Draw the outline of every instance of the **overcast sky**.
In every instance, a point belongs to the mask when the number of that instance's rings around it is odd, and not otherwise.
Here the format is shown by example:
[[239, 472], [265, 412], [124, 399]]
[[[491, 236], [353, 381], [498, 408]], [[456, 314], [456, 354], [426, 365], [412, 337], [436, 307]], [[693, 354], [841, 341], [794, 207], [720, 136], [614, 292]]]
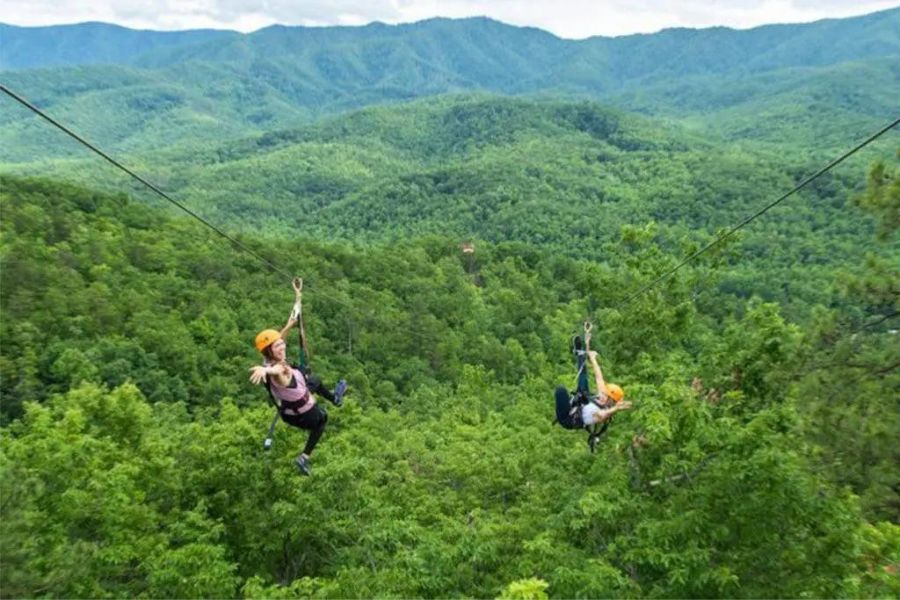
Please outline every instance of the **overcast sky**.
[[22, 25], [43, 25], [97, 21], [114, 23], [134, 28], [166, 30], [202, 28], [230, 29], [249, 32], [274, 23], [313, 26], [338, 25], [360, 25], [376, 21], [391, 23], [411, 22], [438, 16], [449, 17], [487, 16], [510, 24], [539, 27], [561, 37], [578, 39], [595, 35], [612, 36], [633, 33], [647, 33], [670, 27], [706, 27], [720, 25], [736, 28], [747, 28], [770, 23], [793, 23], [858, 15], [900, 6], [897, 0], [421, 0], [11, 0], [0, 0], [0, 22]]

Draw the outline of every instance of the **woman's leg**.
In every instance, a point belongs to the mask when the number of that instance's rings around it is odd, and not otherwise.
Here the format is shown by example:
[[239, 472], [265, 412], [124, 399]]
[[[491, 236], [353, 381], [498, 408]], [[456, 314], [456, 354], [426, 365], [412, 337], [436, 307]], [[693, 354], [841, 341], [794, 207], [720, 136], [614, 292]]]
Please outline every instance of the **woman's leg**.
[[323, 397], [339, 407], [342, 405], [343, 396], [347, 388], [346, 380], [341, 379], [338, 383], [334, 392], [330, 391], [323, 383], [318, 376], [310, 374], [306, 379], [308, 387], [312, 393], [319, 395]]
[[586, 351], [579, 335], [573, 339], [574, 351], [576, 358], [576, 363], [578, 375], [577, 380], [577, 390], [589, 394], [589, 384], [586, 361]]
[[310, 433], [303, 451], [306, 456], [310, 456], [324, 432], [327, 421], [327, 413], [317, 405], [306, 414], [314, 413], [313, 427], [310, 428]]
[[569, 413], [570, 409], [570, 396], [568, 390], [562, 386], [558, 386], [555, 391], [556, 413], [557, 421], [565, 428], [571, 428], [571, 418]]
[[310, 391], [315, 394], [323, 397], [333, 403], [335, 400], [333, 393], [324, 385], [320, 377], [313, 375], [309, 375], [306, 379], [307, 385]]
[[302, 454], [309, 456], [312, 452], [324, 432], [327, 421], [327, 413], [317, 405], [310, 410], [300, 415], [291, 416], [285, 421], [294, 426], [306, 430], [310, 432]]

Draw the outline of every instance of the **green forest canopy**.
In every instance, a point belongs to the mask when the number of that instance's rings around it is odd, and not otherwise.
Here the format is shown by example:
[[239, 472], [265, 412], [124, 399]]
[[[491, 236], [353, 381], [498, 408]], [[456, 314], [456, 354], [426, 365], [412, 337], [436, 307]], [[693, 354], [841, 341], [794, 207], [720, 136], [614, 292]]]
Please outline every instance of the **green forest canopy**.
[[[451, 240], [433, 237], [360, 251], [343, 245], [268, 241], [259, 248], [298, 262], [311, 282], [307, 310], [317, 369], [332, 379], [346, 373], [355, 391], [350, 402], [334, 414], [312, 478], [301, 483], [289, 465], [300, 436], [282, 425], [272, 455], [264, 455], [260, 442], [269, 416], [260, 396], [246, 381], [254, 331], [284, 318], [281, 302], [260, 303], [260, 292], [279, 298], [277, 283], [246, 255], [235, 254], [197, 226], [127, 200], [53, 182], [5, 178], [3, 183], [3, 411], [12, 421], [3, 440], [3, 587], [9, 595], [290, 596], [472, 595], [637, 596], [895, 595], [898, 530], [896, 523], [896, 453], [890, 444], [899, 426], [887, 390], [896, 389], [896, 371], [880, 371], [896, 350], [882, 324], [853, 337], [849, 332], [896, 305], [871, 296], [877, 282], [859, 285], [859, 317], [819, 306], [814, 324], [804, 330], [783, 320], [776, 305], [750, 300], [729, 316], [707, 316], [722, 295], [709, 282], [717, 277], [716, 259], [704, 259], [626, 311], [597, 311], [608, 376], [623, 383], [639, 407], [616, 421], [597, 457], [585, 452], [582, 438], [551, 425], [550, 389], [572, 377], [566, 354], [568, 333], [586, 312], [586, 295], [617, 289], [618, 281], [643, 281], [676, 258], [655, 243], [653, 230], [624, 227], [604, 266], [513, 243], [479, 246], [475, 264], [469, 266]], [[837, 411], [831, 402], [842, 370], [853, 374], [865, 403]], [[883, 168], [862, 204], [882, 208], [897, 191], [896, 179], [885, 188]], [[853, 276], [897, 281], [896, 261], [879, 266], [875, 258]], [[846, 343], [872, 370], [840, 362]], [[840, 424], [825, 440], [817, 439], [824, 425], [837, 417]], [[344, 342], [352, 321], [352, 354]]]
[[[735, 223], [822, 166], [803, 149], [786, 143], [775, 150], [731, 144], [588, 102], [534, 101], [486, 96], [450, 96], [398, 106], [371, 108], [300, 128], [190, 149], [164, 149], [126, 162], [217, 224], [257, 237], [313, 236], [317, 239], [343, 239], [354, 243], [391, 242], [427, 234], [496, 242], [525, 242], [574, 257], [603, 261], [622, 224], [639, 227], [656, 222], [659, 242], [675, 253], [687, 249], [680, 243], [706, 243], [710, 233]], [[790, 204], [775, 210], [765, 227], [747, 228], [739, 264], [725, 272], [723, 284], [731, 293], [746, 297], [755, 294], [782, 304], [791, 315], [825, 299], [821, 282], [836, 264], [860, 264], [874, 225], [870, 216], [845, 211], [846, 198], [864, 187], [858, 174], [867, 162], [883, 154], [883, 142], [852, 158], [851, 166], [828, 173]], [[10, 165], [9, 171], [27, 174], [51, 174], [95, 188], [113, 190], [130, 189], [145, 199], [148, 193], [80, 149], [82, 159]], [[76, 143], [50, 131], [57, 147], [75, 147]]]
[[[137, 57], [134, 32], [101, 29], [96, 52], [127, 48], [128, 64], [6, 71], [4, 76], [134, 166], [255, 249], [304, 276], [306, 317], [316, 370], [331, 382], [346, 375], [353, 390], [344, 408], [332, 410], [311, 478], [300, 480], [291, 464], [305, 436], [281, 424], [271, 454], [261, 444], [271, 414], [262, 391], [247, 382], [256, 331], [284, 323], [290, 303], [289, 285], [194, 222], [176, 216], [17, 108], [0, 116], [0, 384], [1, 594], [12, 597], [547, 597], [894, 597], [900, 594], [900, 504], [897, 316], [899, 167], [895, 133], [678, 273], [676, 277], [623, 307], [620, 300], [878, 126], [895, 106], [897, 10], [866, 18], [745, 32], [677, 30], [621, 41], [647, 77], [612, 90], [581, 78], [597, 55], [569, 64], [575, 87], [547, 91], [548, 98], [455, 94], [410, 77], [411, 95], [341, 90], [323, 115], [362, 105], [430, 97], [321, 118], [273, 91], [249, 107], [241, 96], [260, 82], [220, 76], [235, 48], [265, 54], [298, 32], [273, 28], [251, 40], [206, 32], [199, 46], [188, 48], [192, 35], [153, 38], [153, 56]], [[636, 409], [617, 417], [595, 456], [585, 451], [584, 436], [552, 425], [552, 388], [574, 382], [568, 339], [587, 314], [594, 318], [606, 376], [624, 386]], [[471, 30], [554, 45], [552, 37], [478, 20], [422, 24], [422, 36]], [[649, 68], [674, 45], [701, 54], [716, 48], [721, 65], [685, 62], [685, 72]], [[311, 79], [318, 93], [334, 93], [354, 59], [353, 51]], [[782, 39], [742, 75], [738, 43]], [[357, 51], [365, 55], [387, 30], [366, 28]], [[577, 50], [619, 60], [605, 39]], [[193, 58], [190, 86], [166, 69]], [[570, 98], [588, 88], [619, 108]], [[475, 241], [475, 256], [460, 253], [465, 240]]]

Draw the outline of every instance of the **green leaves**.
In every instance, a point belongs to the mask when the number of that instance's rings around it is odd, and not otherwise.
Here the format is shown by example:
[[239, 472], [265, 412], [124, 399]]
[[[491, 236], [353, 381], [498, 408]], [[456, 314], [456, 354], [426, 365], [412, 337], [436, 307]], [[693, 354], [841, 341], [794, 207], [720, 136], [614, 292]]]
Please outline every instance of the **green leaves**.
[[[900, 230], [900, 180], [898, 176], [896, 166], [892, 169], [882, 161], [878, 161], [871, 169], [868, 178], [868, 185], [865, 193], [855, 198], [854, 202], [859, 206], [871, 212], [878, 218], [879, 226], [879, 237], [886, 239]], [[900, 158], [900, 150], [897, 150], [897, 158]]]
[[[2, 587], [12, 595], [194, 597], [433, 597], [859, 596], [890, 593], [894, 535], [885, 525], [867, 526], [853, 497], [832, 487], [811, 465], [818, 455], [801, 434], [822, 417], [821, 434], [840, 440], [842, 454], [821, 455], [865, 464], [845, 479], [865, 490], [862, 506], [883, 506], [895, 471], [880, 450], [895, 429], [890, 410], [876, 401], [892, 379], [849, 364], [877, 364], [891, 347], [883, 325], [872, 327], [873, 336], [842, 338], [842, 317], [818, 308], [807, 336], [771, 302], [727, 296], [703, 286], [723, 257], [684, 269], [659, 293], [648, 294], [630, 307], [611, 309], [609, 300], [672, 264], [690, 239], [674, 242], [661, 227], [626, 227], [601, 265], [522, 245], [478, 243], [475, 257], [462, 256], [456, 242], [439, 236], [361, 249], [296, 240], [247, 241], [300, 266], [309, 285], [305, 307], [315, 369], [329, 384], [346, 375], [352, 390], [343, 408], [328, 407], [329, 425], [313, 457], [313, 476], [301, 479], [292, 463], [307, 434], [281, 423], [269, 453], [261, 445], [271, 414], [261, 391], [247, 383], [248, 368], [260, 360], [251, 343], [258, 329], [283, 323], [290, 301], [257, 265], [208, 241], [194, 225], [165, 219], [140, 206], [48, 182], [3, 180], [2, 380], [6, 425], [0, 444]], [[617, 414], [594, 455], [587, 453], [583, 434], [553, 426], [553, 387], [574, 382], [570, 338], [589, 311], [595, 315], [595, 338], [606, 378], [622, 384], [634, 409]], [[829, 400], [830, 373], [848, 370], [859, 388], [851, 411]], [[834, 359], [826, 372], [797, 381], [808, 357]], [[46, 213], [53, 235], [19, 228]]]
[[547, 582], [538, 578], [531, 578], [511, 582], [503, 591], [499, 597], [499, 600], [547, 600], [548, 596], [545, 590], [550, 586]]

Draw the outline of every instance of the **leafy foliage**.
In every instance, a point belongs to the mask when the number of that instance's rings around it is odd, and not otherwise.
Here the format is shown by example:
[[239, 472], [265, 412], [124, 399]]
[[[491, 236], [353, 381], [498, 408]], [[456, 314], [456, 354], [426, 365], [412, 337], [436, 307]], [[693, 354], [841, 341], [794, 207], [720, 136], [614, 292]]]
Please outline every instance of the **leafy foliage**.
[[[291, 295], [287, 285], [195, 223], [168, 214], [129, 186], [17, 107], [0, 115], [0, 423], [2, 595], [56, 597], [895, 597], [900, 559], [896, 316], [898, 307], [897, 166], [879, 145], [870, 149], [639, 297], [629, 295], [830, 159], [852, 132], [873, 129], [896, 102], [897, 9], [862, 18], [736, 32], [718, 29], [571, 42], [482, 19], [332, 29], [270, 28], [249, 36], [218, 32], [149, 35], [99, 25], [58, 29], [34, 60], [78, 65], [4, 72], [4, 80], [240, 238], [243, 243], [305, 278], [305, 317], [316, 371], [329, 383], [345, 375], [353, 389], [342, 409], [333, 409], [309, 479], [299, 477], [291, 463], [305, 435], [280, 424], [270, 453], [261, 444], [272, 412], [247, 380], [257, 330], [283, 324]], [[594, 318], [606, 379], [622, 384], [636, 407], [616, 416], [596, 455], [586, 453], [583, 436], [553, 426], [551, 390], [574, 379], [568, 340], [585, 316]], [[580, 100], [437, 94], [461, 90], [580, 96]], [[26, 48], [30, 32], [4, 26], [5, 47]], [[96, 35], [63, 58], [59, 49], [88, 30]], [[327, 118], [317, 117], [357, 107], [402, 101]], [[623, 106], [668, 122], [620, 112]], [[605, 98], [619, 109], [583, 100]]]
[[[8, 419], [0, 456], [4, 509], [0, 530], [2, 588], [10, 595], [324, 597], [419, 596], [869, 596], [896, 591], [888, 571], [896, 561], [896, 527], [866, 524], [854, 498], [811, 470], [811, 449], [797, 440], [804, 423], [804, 397], [789, 390], [803, 339], [771, 303], [751, 302], [740, 320], [708, 318], [696, 310], [717, 298], [714, 288], [698, 292], [693, 284], [718, 262], [714, 256], [688, 269], [659, 295], [645, 295], [628, 311], [600, 309], [598, 337], [608, 377], [624, 384], [637, 409], [618, 416], [596, 457], [584, 451], [582, 437], [552, 426], [550, 389], [571, 377], [567, 333], [588, 310], [583, 286], [611, 289], [614, 281], [645, 281], [657, 266], [674, 261], [647, 232], [624, 230], [604, 266], [513, 244], [480, 245], [472, 263], [449, 240], [433, 237], [363, 250], [304, 241], [245, 241], [301, 267], [310, 287], [306, 301], [316, 369], [330, 379], [346, 373], [354, 390], [344, 408], [334, 409], [310, 479], [299, 480], [290, 462], [303, 436], [281, 425], [270, 455], [260, 445], [269, 415], [259, 392], [246, 383], [254, 331], [282, 320], [281, 293], [251, 259], [226, 249], [197, 226], [119, 197], [47, 181], [4, 178], [2, 184], [3, 410]], [[348, 321], [352, 323], [352, 354], [344, 340]]]
[[900, 458], [896, 445], [891, 443], [900, 424], [897, 400], [900, 387], [900, 350], [897, 343], [897, 319], [900, 312], [900, 254], [897, 250], [900, 239], [896, 225], [900, 194], [897, 164], [878, 163], [871, 168], [867, 191], [856, 198], [856, 203], [872, 210], [879, 218], [880, 240], [873, 244], [863, 263], [853, 272], [839, 274], [839, 309], [818, 309], [809, 334], [810, 354], [801, 388], [808, 401], [810, 416], [806, 423], [811, 437], [819, 441], [823, 449], [821, 460], [835, 480], [850, 486], [859, 493], [864, 507], [879, 518], [896, 520], [900, 499], [900, 476], [895, 468]]
[[[657, 223], [656, 240], [669, 253], [689, 250], [673, 241], [684, 239], [695, 249], [710, 239], [706, 232], [732, 225], [822, 166], [817, 162], [787, 160], [768, 151], [728, 146], [595, 104], [461, 96], [386, 108], [373, 108], [295, 130], [280, 131], [198, 150], [167, 149], [140, 160], [132, 166], [216, 224], [266, 237], [306, 236], [359, 243], [392, 241], [429, 235], [499, 242], [524, 242], [571, 256], [603, 261], [622, 224], [641, 227], [651, 220]], [[826, 299], [820, 283], [832, 263], [858, 264], [874, 224], [871, 218], [844, 210], [847, 195], [863, 189], [860, 180], [849, 167], [830, 174], [767, 217], [765, 223], [745, 229], [741, 262], [750, 262], [750, 270], [731, 269], [722, 284], [727, 292], [745, 298], [755, 294], [791, 305], [790, 312]], [[17, 166], [16, 171], [57, 174], [95, 188], [121, 189], [128, 184], [119, 172], [100, 168], [94, 158]]]

